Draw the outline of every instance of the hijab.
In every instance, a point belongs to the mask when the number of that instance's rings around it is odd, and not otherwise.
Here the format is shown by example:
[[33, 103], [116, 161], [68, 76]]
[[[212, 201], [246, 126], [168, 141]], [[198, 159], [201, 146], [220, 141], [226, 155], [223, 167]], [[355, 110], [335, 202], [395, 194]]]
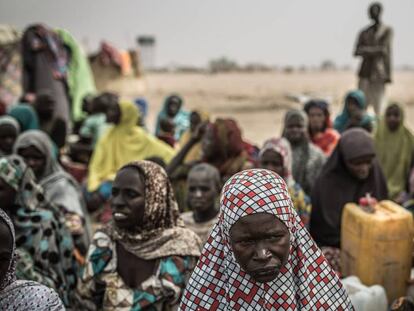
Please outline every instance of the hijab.
[[145, 207], [143, 225], [134, 232], [119, 228], [114, 223], [110, 223], [103, 231], [114, 240], [122, 244], [127, 251], [142, 259], [151, 260], [175, 255], [178, 256], [191, 256], [198, 257], [200, 254], [201, 242], [199, 238], [195, 233], [184, 227], [183, 223], [179, 216], [178, 206], [176, 202], [171, 184], [165, 171], [161, 166], [149, 161], [137, 161], [125, 165], [120, 169], [131, 168], [135, 169], [144, 177], [145, 183]]
[[172, 148], [154, 137], [138, 126], [139, 111], [133, 103], [126, 101], [120, 101], [121, 118], [120, 123], [109, 128], [98, 141], [91, 159], [89, 167], [88, 188], [90, 192], [97, 190], [101, 183], [113, 180], [118, 169], [124, 165], [132, 161], [142, 160], [151, 157], [156, 156], [160, 157], [167, 163], [172, 159], [174, 152]]
[[378, 200], [386, 199], [388, 196], [386, 181], [376, 158], [373, 159], [372, 166], [368, 177], [364, 180], [359, 180], [351, 175], [346, 166], [346, 161], [355, 159], [366, 156], [376, 156], [373, 139], [365, 130], [359, 128], [355, 128], [345, 131], [334, 151], [323, 168], [321, 173], [315, 184], [311, 197], [312, 205], [310, 228], [311, 235], [319, 245], [328, 246], [339, 247], [340, 243], [341, 218], [344, 205], [351, 202], [358, 203], [359, 199], [369, 193]]
[[8, 270], [4, 279], [0, 281], [0, 309], [5, 310], [16, 310], [21, 311], [30, 309], [31, 310], [64, 310], [64, 308], [59, 297], [55, 291], [35, 282], [23, 280], [16, 281], [16, 276], [15, 272], [16, 268], [17, 258], [15, 240], [15, 233], [13, 223], [6, 213], [0, 208], [0, 221], [4, 222], [9, 229], [12, 236], [12, 249], [9, 266]]
[[[320, 310], [352, 310], [352, 306], [347, 294], [338, 278], [302, 224], [292, 205], [286, 185], [282, 178], [273, 172], [261, 169], [241, 171], [229, 179], [222, 190], [219, 221], [214, 227], [205, 245], [198, 263], [188, 283], [181, 302], [180, 310], [312, 310], [316, 308]], [[287, 263], [281, 268], [280, 273], [275, 280], [264, 283], [258, 283], [242, 269], [236, 260], [230, 244], [230, 229], [241, 217], [258, 213], [266, 213], [274, 215], [287, 226], [290, 234], [290, 249]]]
[[414, 136], [404, 123], [405, 119], [404, 111], [401, 105], [397, 103], [392, 103], [386, 108], [394, 107], [398, 108], [401, 114], [402, 118], [401, 124], [397, 130], [393, 132], [390, 131], [386, 123], [385, 116], [380, 121], [374, 136], [375, 146], [379, 162], [386, 178], [390, 196], [393, 200], [402, 192], [406, 190], [407, 182], [408, 181], [414, 152]]
[[168, 106], [173, 99], [180, 103], [179, 109], [176, 115], [174, 116], [173, 121], [175, 128], [174, 137], [176, 141], [179, 141], [182, 135], [190, 126], [190, 113], [182, 109], [183, 100], [180, 96], [176, 95], [171, 95], [166, 98], [164, 102], [163, 107], [159, 114], [157, 118], [156, 133], [154, 134], [159, 135], [160, 131], [160, 124], [161, 120], [165, 118], [169, 118], [167, 111], [168, 111]]
[[17, 259], [16, 251], [15, 246], [15, 241], [16, 241], [14, 228], [13, 224], [11, 220], [4, 210], [0, 208], [0, 221], [4, 223], [8, 228], [12, 237], [12, 247], [10, 257], [10, 259], [7, 272], [4, 278], [5, 279], [0, 280], [0, 293], [8, 286], [16, 280], [16, 275], [15, 275]]
[[[358, 105], [360, 109], [366, 110], [367, 106], [366, 105], [366, 98], [364, 93], [360, 90], [355, 90], [347, 93], [346, 98], [345, 96], [344, 106], [341, 114], [336, 117], [334, 121], [334, 128], [340, 133], [344, 132], [347, 128], [350, 117], [347, 106], [347, 102], [349, 98], [353, 98]], [[365, 113], [361, 121], [360, 126], [365, 127], [375, 119], [366, 113]]]
[[39, 121], [36, 112], [33, 107], [27, 104], [19, 104], [14, 106], [8, 111], [8, 115], [9, 115], [17, 120], [20, 126], [21, 132], [32, 129], [39, 129]]
[[260, 152], [259, 157], [261, 158], [266, 151], [271, 150], [281, 155], [283, 160], [284, 176], [283, 175], [284, 180], [289, 188], [295, 185], [295, 181], [292, 175], [292, 153], [290, 145], [286, 138], [273, 138], [266, 141], [265, 142]]
[[[16, 119], [12, 118], [14, 117], [9, 116], [5, 115], [7, 116], [0, 116], [0, 127], [5, 126], [9, 126], [13, 127], [16, 132], [17, 135], [15, 136], [18, 136], [20, 132], [20, 126]], [[0, 150], [0, 156], [8, 155], [3, 151], [3, 150]]]

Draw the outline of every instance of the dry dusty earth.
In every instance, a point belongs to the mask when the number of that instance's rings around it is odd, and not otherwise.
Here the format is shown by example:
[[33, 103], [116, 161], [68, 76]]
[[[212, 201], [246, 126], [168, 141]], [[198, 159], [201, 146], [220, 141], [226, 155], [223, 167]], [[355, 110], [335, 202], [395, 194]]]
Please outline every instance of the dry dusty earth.
[[[202, 109], [210, 112], [213, 117], [222, 116], [235, 118], [241, 125], [246, 139], [261, 145], [266, 138], [280, 135], [284, 112], [291, 107], [296, 107], [300, 108], [302, 104], [292, 99], [291, 95], [301, 95], [321, 97], [329, 99], [332, 104], [331, 109], [334, 115], [341, 109], [344, 95], [347, 91], [356, 87], [357, 81], [354, 72], [302, 72], [288, 74], [275, 72], [267, 73], [241, 73], [207, 74], [165, 73], [149, 73], [141, 80], [129, 78], [114, 82], [108, 89], [120, 92], [123, 96], [132, 98], [143, 94], [148, 100], [150, 105], [149, 110], [148, 125], [149, 129], [153, 129], [156, 116], [160, 109], [164, 98], [171, 93], [177, 93], [182, 95], [185, 101], [185, 108], [189, 110], [194, 109]], [[410, 127], [414, 130], [414, 72], [395, 72], [394, 77], [394, 82], [386, 88], [389, 99], [399, 101], [407, 107], [407, 121]]]

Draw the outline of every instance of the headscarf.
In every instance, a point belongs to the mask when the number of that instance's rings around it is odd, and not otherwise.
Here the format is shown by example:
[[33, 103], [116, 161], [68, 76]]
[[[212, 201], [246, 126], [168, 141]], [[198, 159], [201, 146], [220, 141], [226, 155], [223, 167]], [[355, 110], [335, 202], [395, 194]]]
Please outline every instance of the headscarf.
[[179, 212], [172, 188], [167, 175], [163, 168], [153, 162], [147, 161], [131, 162], [120, 169], [131, 168], [135, 169], [144, 177], [145, 189], [145, 206], [144, 217], [142, 227], [136, 228], [136, 232], [132, 232], [118, 228], [115, 224], [111, 224], [103, 230], [114, 240], [122, 244], [127, 251], [142, 259], [151, 260], [171, 256], [193, 256], [198, 257], [200, 254], [201, 242], [197, 235], [183, 226], [183, 222], [179, 217]]
[[[301, 185], [306, 193], [310, 193], [314, 183], [325, 161], [325, 157], [322, 151], [317, 147], [310, 143], [308, 135], [306, 133], [302, 140], [292, 145], [291, 143], [292, 155], [292, 173], [295, 181]], [[304, 123], [304, 127], [308, 129], [308, 119], [306, 113], [303, 111], [294, 109], [287, 111], [284, 121], [284, 128], [282, 136], [286, 138], [286, 127], [294, 120], [299, 119]]]
[[85, 216], [85, 212], [82, 207], [82, 197], [80, 193], [75, 193], [66, 187], [59, 187], [62, 185], [61, 181], [64, 180], [63, 184], [69, 185], [77, 191], [79, 186], [75, 180], [70, 175], [65, 172], [58, 162], [52, 142], [49, 136], [45, 133], [39, 130], [29, 130], [19, 136], [14, 146], [14, 153], [18, 153], [19, 149], [31, 147], [35, 148], [44, 156], [46, 160], [44, 172], [39, 178], [38, 183], [44, 188], [45, 192], [46, 198], [56, 204], [64, 207], [67, 212], [74, 213], [83, 217]]
[[[222, 177], [229, 177], [242, 170], [244, 165], [248, 159], [248, 155], [244, 151], [244, 144], [241, 131], [234, 119], [224, 119], [218, 118], [214, 123], [210, 123], [209, 126], [212, 130], [214, 135], [214, 144], [215, 148], [214, 155], [215, 165], [219, 170]], [[211, 161], [211, 159], [203, 159], [207, 162]]]
[[311, 136], [311, 131], [308, 125], [308, 131], [312, 142], [322, 150], [325, 154], [329, 156], [332, 152], [336, 145], [339, 140], [340, 136], [336, 130], [332, 128], [332, 122], [330, 117], [329, 106], [328, 102], [321, 100], [311, 100], [305, 104], [304, 109], [307, 115], [309, 115], [311, 109], [315, 107], [323, 111], [325, 118], [325, 123], [323, 131], [315, 134]]
[[266, 151], [271, 150], [281, 155], [283, 162], [284, 174], [283, 178], [289, 188], [295, 185], [295, 181], [292, 175], [292, 153], [290, 145], [286, 138], [273, 138], [266, 141], [265, 142], [260, 152], [259, 157], [261, 158]]
[[16, 119], [10, 116], [4, 115], [6, 116], [0, 116], [0, 126], [3, 125], [8, 125], [12, 126], [16, 131], [18, 136], [20, 132], [20, 126]]
[[12, 236], [12, 250], [10, 258], [9, 268], [4, 279], [0, 281], [0, 309], [5, 310], [56, 310], [64, 310], [64, 308], [57, 293], [47, 287], [31, 281], [22, 280], [16, 281], [16, 273], [15, 275], [17, 261], [15, 233], [13, 223], [7, 214], [0, 208], [0, 221], [2, 221], [6, 224], [10, 231]]
[[386, 123], [385, 116], [380, 121], [374, 137], [376, 151], [380, 165], [387, 180], [387, 182], [390, 198], [395, 199], [402, 192], [406, 190], [407, 182], [408, 181], [414, 152], [414, 136], [404, 123], [405, 116], [403, 108], [397, 103], [392, 103], [387, 107], [397, 107], [400, 111], [402, 118], [399, 128], [394, 132], [390, 131]]
[[[336, 117], [334, 121], [334, 128], [340, 133], [344, 132], [347, 128], [346, 127], [349, 121], [349, 114], [347, 106], [347, 102], [349, 98], [353, 98], [359, 106], [360, 109], [366, 110], [366, 98], [362, 90], [355, 90], [347, 93], [346, 98], [345, 96], [344, 106], [341, 114]], [[363, 127], [372, 122], [375, 119], [367, 113], [365, 113], [361, 121], [360, 126]]]
[[[353, 310], [352, 306], [347, 294], [339, 280], [301, 222], [292, 205], [285, 182], [275, 173], [267, 170], [255, 169], [240, 172], [229, 179], [222, 190], [220, 215], [218, 223], [214, 227], [204, 247], [202, 254], [183, 295], [180, 310], [312, 310], [316, 308], [320, 310]], [[267, 213], [275, 216], [286, 225], [290, 234], [290, 249], [288, 261], [283, 267], [275, 280], [265, 283], [258, 283], [242, 269], [236, 260], [230, 244], [229, 230], [241, 217], [258, 213]]]
[[0, 178], [2, 179], [17, 192], [13, 212], [16, 216], [14, 219], [14, 223], [16, 230], [16, 244], [18, 248], [22, 248], [30, 253], [36, 268], [42, 276], [52, 281], [55, 288], [59, 293], [66, 306], [70, 306], [73, 301], [74, 290], [76, 286], [76, 276], [77, 268], [75, 260], [72, 255], [73, 247], [73, 242], [71, 237], [64, 224], [64, 219], [58, 208], [46, 200], [43, 190], [35, 181], [34, 175], [21, 157], [15, 155], [1, 158], [0, 159]]
[[70, 52], [70, 59], [68, 68], [67, 79], [71, 99], [72, 115], [73, 120], [77, 121], [84, 117], [82, 110], [82, 100], [87, 94], [96, 93], [96, 88], [89, 62], [83, 50], [77, 41], [68, 31], [62, 29], [58, 29], [55, 31], [65, 46], [69, 48]]
[[342, 136], [337, 146], [325, 165], [318, 180], [316, 181], [312, 195], [312, 210], [310, 226], [310, 231], [312, 236], [319, 245], [324, 246], [328, 246], [339, 247], [340, 243], [341, 218], [344, 205], [351, 202], [358, 203], [359, 199], [369, 193], [378, 200], [387, 199], [388, 195], [386, 181], [377, 160], [374, 158], [369, 176], [364, 180], [359, 180], [352, 176], [347, 169], [345, 161], [355, 159], [366, 156], [375, 156], [375, 152], [374, 143], [371, 137], [365, 130], [358, 128], [354, 128], [346, 131]]
[[39, 129], [39, 122], [38, 117], [33, 107], [29, 105], [25, 104], [19, 104], [14, 106], [9, 110], [8, 114], [17, 120], [20, 126], [21, 132], [23, 132], [27, 130], [35, 129]]
[[158, 115], [155, 135], [160, 135], [160, 123], [163, 118], [168, 118], [167, 109], [169, 102], [173, 99], [179, 100], [180, 106], [178, 112], [173, 119], [173, 124], [174, 122], [175, 128], [174, 137], [176, 141], [179, 141], [183, 133], [189, 128], [190, 124], [190, 116], [189, 112], [183, 110], [182, 105], [183, 101], [181, 97], [177, 95], [171, 95], [166, 98], [163, 105], [162, 109]]
[[98, 141], [91, 159], [89, 167], [88, 186], [88, 191], [93, 192], [105, 181], [113, 180], [118, 169], [124, 165], [132, 161], [142, 160], [151, 157], [156, 156], [160, 157], [167, 163], [172, 159], [174, 152], [172, 148], [149, 134], [143, 129], [137, 126], [139, 114], [138, 110], [133, 103], [126, 101], [120, 101], [121, 118], [120, 123], [109, 128]]
[[[201, 160], [202, 156], [202, 149], [201, 142], [199, 142], [194, 145], [190, 150], [186, 156], [184, 160], [184, 163], [188, 163]], [[191, 138], [192, 133], [190, 128], [183, 133], [183, 134], [179, 142], [180, 147], [182, 148]], [[207, 122], [209, 121], [210, 117], [209, 113], [204, 111], [198, 110], [192, 111], [196, 113], [200, 116], [202, 123]]]
[[12, 248], [10, 256], [10, 259], [7, 272], [4, 278], [5, 279], [0, 280], [0, 293], [8, 286], [16, 280], [15, 270], [16, 270], [17, 257], [16, 253], [15, 244], [16, 237], [15, 239], [15, 233], [13, 224], [11, 220], [4, 210], [0, 208], [0, 223], [1, 221], [5, 223], [9, 230], [12, 236]]

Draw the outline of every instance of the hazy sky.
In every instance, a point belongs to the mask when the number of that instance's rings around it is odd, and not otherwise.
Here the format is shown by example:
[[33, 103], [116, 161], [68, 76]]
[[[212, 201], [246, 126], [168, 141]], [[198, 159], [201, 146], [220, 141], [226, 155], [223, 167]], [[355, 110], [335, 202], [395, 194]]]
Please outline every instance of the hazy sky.
[[[371, 1], [362, 0], [216, 0], [29, 0], [0, 0], [0, 22], [12, 24], [22, 29], [28, 24], [41, 21], [56, 27], [64, 27], [70, 31], [92, 51], [103, 37], [120, 48], [134, 47], [136, 35], [149, 34], [155, 35], [157, 39], [156, 65], [181, 64], [206, 65], [209, 59], [225, 55], [242, 63], [251, 62], [261, 62], [274, 65], [319, 65], [322, 60], [330, 59], [339, 64], [357, 64], [352, 54], [357, 32], [368, 23], [367, 8]], [[414, 0], [387, 0], [382, 2], [384, 6], [384, 21], [394, 27], [394, 62], [398, 65], [405, 64], [414, 65], [414, 42], [413, 38], [414, 22]]]

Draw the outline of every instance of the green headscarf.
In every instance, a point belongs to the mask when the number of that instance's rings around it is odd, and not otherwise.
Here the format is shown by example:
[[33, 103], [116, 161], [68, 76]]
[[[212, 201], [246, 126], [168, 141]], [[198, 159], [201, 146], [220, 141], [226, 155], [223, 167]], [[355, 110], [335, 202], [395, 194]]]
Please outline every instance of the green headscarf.
[[404, 124], [404, 111], [401, 105], [397, 103], [392, 103], [387, 107], [387, 111], [391, 107], [396, 107], [400, 110], [402, 117], [401, 123], [398, 129], [393, 132], [390, 131], [385, 121], [385, 115], [380, 121], [374, 136], [376, 150], [378, 158], [384, 174], [387, 180], [387, 184], [390, 196], [393, 200], [403, 191], [405, 190], [410, 171], [414, 148], [414, 136]]
[[69, 47], [70, 51], [70, 59], [68, 71], [68, 79], [69, 90], [72, 101], [72, 116], [73, 120], [78, 121], [83, 117], [82, 106], [82, 100], [86, 95], [96, 93], [96, 89], [94, 80], [90, 66], [85, 54], [73, 36], [65, 30], [61, 29], [56, 29], [56, 32], [64, 43], [65, 46]]

